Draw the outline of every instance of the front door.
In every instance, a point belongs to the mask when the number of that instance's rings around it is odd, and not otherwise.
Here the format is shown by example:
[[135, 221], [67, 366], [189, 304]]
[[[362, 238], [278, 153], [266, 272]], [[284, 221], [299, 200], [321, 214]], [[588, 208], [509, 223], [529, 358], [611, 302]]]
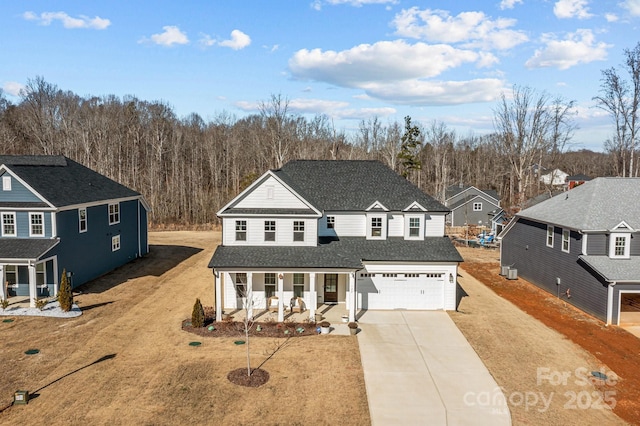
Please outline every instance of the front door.
[[337, 293], [338, 283], [338, 274], [325, 274], [324, 285], [324, 303], [337, 303], [338, 301]]

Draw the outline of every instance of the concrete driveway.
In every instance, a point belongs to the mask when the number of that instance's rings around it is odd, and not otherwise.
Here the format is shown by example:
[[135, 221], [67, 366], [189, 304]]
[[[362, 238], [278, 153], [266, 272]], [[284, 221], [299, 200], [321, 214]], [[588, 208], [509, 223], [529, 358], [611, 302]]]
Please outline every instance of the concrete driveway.
[[358, 338], [371, 417], [374, 425], [398, 424], [413, 425], [511, 425], [509, 410], [502, 392], [480, 359], [445, 311], [367, 311], [360, 317]]

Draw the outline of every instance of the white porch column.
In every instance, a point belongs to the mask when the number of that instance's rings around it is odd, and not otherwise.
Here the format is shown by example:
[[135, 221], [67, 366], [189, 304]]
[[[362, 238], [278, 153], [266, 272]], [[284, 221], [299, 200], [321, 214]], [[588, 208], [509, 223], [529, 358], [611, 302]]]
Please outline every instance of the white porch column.
[[35, 302], [37, 298], [36, 272], [35, 264], [29, 264], [28, 269], [29, 288], [30, 302], [30, 307], [35, 308], [36, 306]]
[[316, 279], [316, 274], [317, 273], [313, 272], [309, 274], [310, 286], [309, 315], [309, 319], [314, 320], [315, 318], [315, 311], [317, 307]]
[[6, 281], [4, 275], [4, 265], [0, 263], [0, 300], [3, 300], [8, 299], [7, 292], [7, 288], [5, 287]]
[[252, 272], [247, 272], [247, 288], [245, 298], [245, 304], [246, 312], [248, 319], [253, 319], [253, 301], [252, 278]]
[[278, 322], [284, 322], [284, 274], [278, 272], [277, 279], [277, 284], [278, 306]]
[[350, 322], [355, 322], [356, 303], [355, 296], [356, 292], [355, 291], [355, 272], [350, 272], [348, 275], [349, 282], [348, 287], [348, 296], [347, 294], [348, 301], [347, 306], [348, 304], [348, 316]]
[[59, 285], [59, 274], [58, 267], [57, 256], [53, 258], [53, 285], [54, 283], [53, 291], [54, 297], [58, 297]]
[[223, 307], [222, 300], [222, 293], [221, 276], [220, 272], [213, 270], [214, 282], [214, 289], [215, 310], [216, 316], [215, 321], [222, 321], [222, 311]]

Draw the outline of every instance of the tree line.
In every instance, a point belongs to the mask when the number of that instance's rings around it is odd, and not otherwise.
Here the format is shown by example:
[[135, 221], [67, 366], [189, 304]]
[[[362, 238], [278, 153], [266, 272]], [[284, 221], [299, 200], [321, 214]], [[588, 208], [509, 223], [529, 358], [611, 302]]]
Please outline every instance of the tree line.
[[516, 87], [493, 108], [495, 132], [488, 135], [459, 135], [443, 122], [414, 123], [407, 116], [404, 123], [384, 122], [378, 117], [362, 120], [356, 131], [337, 130], [328, 116], [318, 115], [311, 118], [291, 113], [287, 99], [277, 94], [260, 103], [258, 113], [239, 118], [224, 112], [206, 121], [196, 113], [180, 118], [165, 102], [140, 100], [134, 96], [80, 96], [37, 77], [29, 81], [16, 102], [10, 102], [0, 90], [0, 153], [5, 154], [62, 154], [143, 194], [151, 206], [150, 219], [152, 225], [194, 226], [217, 223], [216, 211], [266, 170], [280, 167], [288, 161], [296, 159], [375, 159], [383, 162], [442, 202], [448, 186], [461, 183], [498, 191], [504, 208], [521, 206], [526, 199], [547, 190], [533, 174], [534, 165], [561, 169], [570, 174], [585, 174], [592, 177], [628, 174], [630, 169], [621, 165], [631, 155], [621, 156], [619, 152], [636, 150], [627, 140], [624, 148], [612, 143], [604, 153], [568, 150], [574, 127], [572, 120], [573, 103], [526, 87]]

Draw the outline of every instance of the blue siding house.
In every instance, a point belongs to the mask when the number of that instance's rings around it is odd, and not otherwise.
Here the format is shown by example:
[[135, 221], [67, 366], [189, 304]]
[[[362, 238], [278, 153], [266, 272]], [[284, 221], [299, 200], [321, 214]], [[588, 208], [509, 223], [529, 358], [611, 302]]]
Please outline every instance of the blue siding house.
[[33, 307], [37, 298], [57, 295], [61, 274], [65, 269], [74, 288], [148, 253], [147, 204], [140, 194], [63, 156], [0, 156], [0, 277], [3, 283], [0, 287], [0, 299], [16, 296], [29, 296]]
[[517, 269], [518, 275], [552, 294], [609, 324], [618, 325], [640, 321], [640, 215], [640, 178], [597, 178], [519, 212], [501, 234], [501, 265]]

